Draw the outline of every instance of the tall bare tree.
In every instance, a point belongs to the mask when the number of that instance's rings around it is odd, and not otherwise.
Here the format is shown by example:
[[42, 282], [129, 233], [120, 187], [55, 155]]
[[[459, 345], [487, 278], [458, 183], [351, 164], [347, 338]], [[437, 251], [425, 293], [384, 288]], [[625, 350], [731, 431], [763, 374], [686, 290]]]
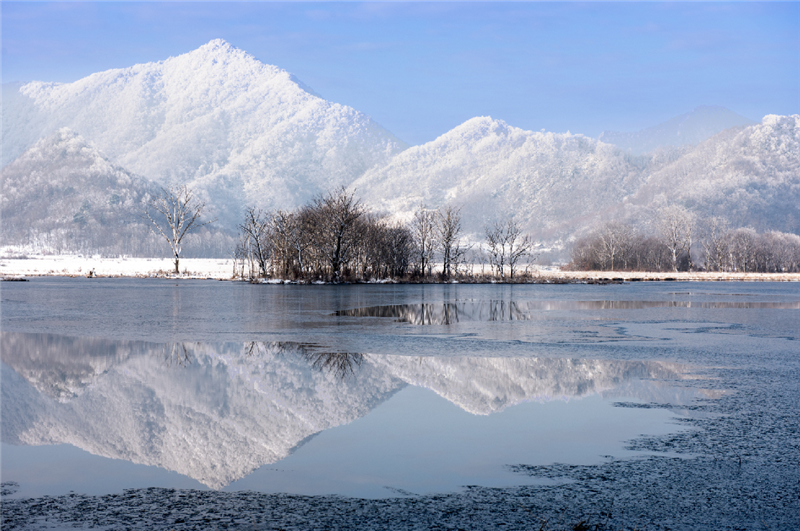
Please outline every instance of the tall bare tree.
[[618, 221], [613, 221], [605, 224], [598, 233], [599, 242], [598, 257], [604, 269], [613, 270], [621, 267], [626, 270], [630, 257], [630, 252], [634, 237], [634, 232], [630, 225], [626, 223]]
[[758, 235], [755, 230], [749, 227], [739, 228], [729, 234], [730, 242], [729, 250], [731, 263], [735, 271], [746, 272], [755, 270], [756, 254]]
[[411, 224], [411, 231], [414, 238], [415, 246], [415, 264], [418, 272], [423, 276], [430, 273], [431, 263], [433, 259], [435, 244], [434, 240], [436, 225], [436, 212], [432, 210], [427, 209], [424, 205], [420, 205], [414, 214]]
[[340, 280], [342, 265], [347, 263], [357, 241], [357, 236], [356, 232], [357, 222], [365, 212], [365, 208], [355, 196], [353, 192], [349, 192], [342, 187], [314, 200], [314, 207], [313, 222], [316, 246], [330, 266], [331, 274], [335, 281]]
[[729, 262], [728, 258], [729, 252], [728, 224], [725, 219], [717, 216], [713, 216], [704, 221], [701, 236], [701, 242], [705, 256], [705, 267], [707, 271], [721, 271], [725, 270]]
[[[198, 200], [191, 189], [184, 185], [175, 187], [171, 186], [163, 188], [160, 195], [150, 200], [144, 210], [144, 214], [152, 223], [155, 228], [150, 229], [156, 234], [160, 234], [169, 244], [174, 257], [175, 273], [179, 274], [179, 261], [181, 250], [181, 242], [187, 234], [216, 220], [200, 222], [200, 217], [205, 207], [205, 203]], [[156, 212], [151, 216], [151, 210]]]
[[270, 216], [261, 210], [254, 207], [248, 207], [245, 212], [245, 221], [238, 227], [245, 238], [246, 251], [258, 264], [261, 277], [267, 277], [267, 264], [271, 257], [271, 251], [269, 237]]
[[460, 242], [462, 229], [461, 224], [460, 208], [456, 208], [449, 205], [437, 212], [436, 220], [436, 233], [438, 246], [441, 254], [443, 266], [443, 275], [447, 278], [451, 277], [452, 269], [462, 261], [467, 250]]
[[695, 216], [685, 208], [679, 205], [671, 205], [660, 209], [656, 217], [656, 225], [661, 237], [662, 241], [667, 247], [671, 253], [672, 267], [673, 271], [677, 271], [678, 259], [683, 252], [686, 252], [689, 258], [689, 266], [690, 270], [692, 266], [691, 259], [691, 249], [695, 227]]

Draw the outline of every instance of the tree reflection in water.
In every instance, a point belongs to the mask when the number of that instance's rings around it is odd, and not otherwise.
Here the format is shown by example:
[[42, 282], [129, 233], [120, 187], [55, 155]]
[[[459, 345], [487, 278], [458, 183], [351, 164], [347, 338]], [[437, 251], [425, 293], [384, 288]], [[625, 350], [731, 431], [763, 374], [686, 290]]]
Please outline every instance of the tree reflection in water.
[[163, 350], [163, 357], [166, 367], [180, 367], [182, 368], [191, 365], [195, 357], [193, 353], [193, 344], [182, 342], [174, 342], [170, 343], [165, 343]]
[[343, 379], [355, 373], [355, 369], [361, 366], [364, 357], [361, 353], [322, 352], [304, 351], [303, 355], [307, 361], [309, 361], [313, 367], [322, 371], [327, 371], [332, 373], [339, 378]]
[[530, 308], [515, 301], [491, 300], [482, 302], [430, 303], [378, 306], [336, 311], [335, 316], [368, 317], [393, 317], [399, 322], [405, 322], [416, 325], [448, 325], [457, 323], [461, 321], [492, 321], [531, 320]]
[[737, 301], [694, 301], [678, 300], [656, 301], [599, 300], [589, 301], [555, 300], [525, 301], [486, 300], [457, 302], [391, 305], [367, 307], [335, 311], [334, 316], [393, 318], [398, 321], [418, 325], [448, 325], [460, 322], [480, 321], [484, 322], [501, 321], [524, 321], [533, 319], [536, 312], [548, 311], [605, 310], [629, 310], [659, 308], [734, 309], [800, 309], [800, 302], [795, 301], [779, 302]]
[[298, 355], [308, 362], [314, 369], [331, 373], [338, 378], [343, 380], [350, 375], [354, 375], [356, 370], [360, 367], [365, 355], [358, 353], [353, 353], [322, 351], [316, 350], [322, 347], [311, 343], [287, 342], [262, 342], [252, 341], [244, 344], [244, 357], [251, 357], [273, 349], [285, 354], [289, 353]]

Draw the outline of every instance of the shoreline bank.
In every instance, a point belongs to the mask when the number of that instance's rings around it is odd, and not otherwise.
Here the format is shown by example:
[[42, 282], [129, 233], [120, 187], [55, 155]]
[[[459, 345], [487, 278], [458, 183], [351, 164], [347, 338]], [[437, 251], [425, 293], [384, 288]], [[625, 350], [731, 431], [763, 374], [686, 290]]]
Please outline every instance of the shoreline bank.
[[[248, 281], [234, 276], [234, 259], [204, 258], [185, 258], [180, 261], [181, 275], [172, 274], [173, 263], [171, 258], [105, 258], [70, 255], [55, 255], [18, 258], [0, 258], [0, 277], [4, 280], [13, 280], [28, 277], [47, 276], [121, 278], [160, 278], [225, 280]], [[590, 271], [562, 271], [555, 267], [539, 267], [529, 277], [516, 283], [541, 283], [545, 284], [568, 283], [595, 283], [650, 282], [671, 281], [682, 282], [691, 281], [800, 282], [800, 273], [689, 272]], [[511, 283], [497, 279], [491, 280], [481, 275], [447, 282], [454, 283]], [[356, 283], [448, 283], [432, 279], [421, 281], [399, 281], [384, 279]], [[256, 281], [260, 283], [281, 284], [285, 283], [312, 284], [316, 282], [271, 279]]]

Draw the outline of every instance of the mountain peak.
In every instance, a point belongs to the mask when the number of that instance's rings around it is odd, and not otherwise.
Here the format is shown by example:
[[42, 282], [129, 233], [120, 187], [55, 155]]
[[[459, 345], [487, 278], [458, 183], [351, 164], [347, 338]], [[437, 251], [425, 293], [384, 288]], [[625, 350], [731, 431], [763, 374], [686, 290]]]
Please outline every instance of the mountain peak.
[[249, 60], [260, 63], [257, 59], [243, 50], [232, 45], [223, 39], [219, 38], [212, 40], [196, 49], [177, 57], [184, 57], [188, 56], [195, 57], [202, 57], [211, 60], [218, 60], [224, 57], [235, 58]]
[[440, 140], [460, 139], [476, 141], [491, 135], [504, 135], [508, 134], [510, 127], [504, 120], [494, 119], [490, 116], [479, 116], [470, 119], [457, 126], [448, 132], [439, 137]]
[[65, 126], [75, 131], [107, 156], [113, 163], [161, 184], [182, 183], [211, 192], [218, 219], [235, 228], [242, 204], [254, 203], [263, 208], [295, 208], [324, 190], [348, 183], [407, 146], [365, 115], [352, 108], [323, 100], [281, 68], [267, 64], [222, 39], [214, 39], [190, 52], [159, 61], [93, 74], [76, 82], [57, 85], [34, 83], [3, 91], [3, 167], [42, 139]]
[[198, 50], [216, 50], [221, 49], [227, 51], [235, 50], [236, 48], [222, 38], [217, 38], [212, 40], [198, 48]]

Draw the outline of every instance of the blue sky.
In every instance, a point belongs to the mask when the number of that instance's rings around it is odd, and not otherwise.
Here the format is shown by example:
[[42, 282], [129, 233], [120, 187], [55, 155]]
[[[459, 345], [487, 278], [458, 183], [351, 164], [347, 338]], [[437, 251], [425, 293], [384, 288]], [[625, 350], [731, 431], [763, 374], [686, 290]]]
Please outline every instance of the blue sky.
[[194, 49], [214, 38], [222, 38], [262, 60], [287, 70], [328, 100], [349, 105], [366, 113], [409, 144], [425, 143], [474, 116], [489, 115], [525, 129], [598, 135], [603, 130], [631, 131], [654, 125], [701, 105], [722, 105], [756, 121], [766, 114], [800, 114], [800, 3], [424, 3], [161, 3], [2, 2], [2, 82], [35, 80], [69, 82], [98, 71], [165, 59]]

